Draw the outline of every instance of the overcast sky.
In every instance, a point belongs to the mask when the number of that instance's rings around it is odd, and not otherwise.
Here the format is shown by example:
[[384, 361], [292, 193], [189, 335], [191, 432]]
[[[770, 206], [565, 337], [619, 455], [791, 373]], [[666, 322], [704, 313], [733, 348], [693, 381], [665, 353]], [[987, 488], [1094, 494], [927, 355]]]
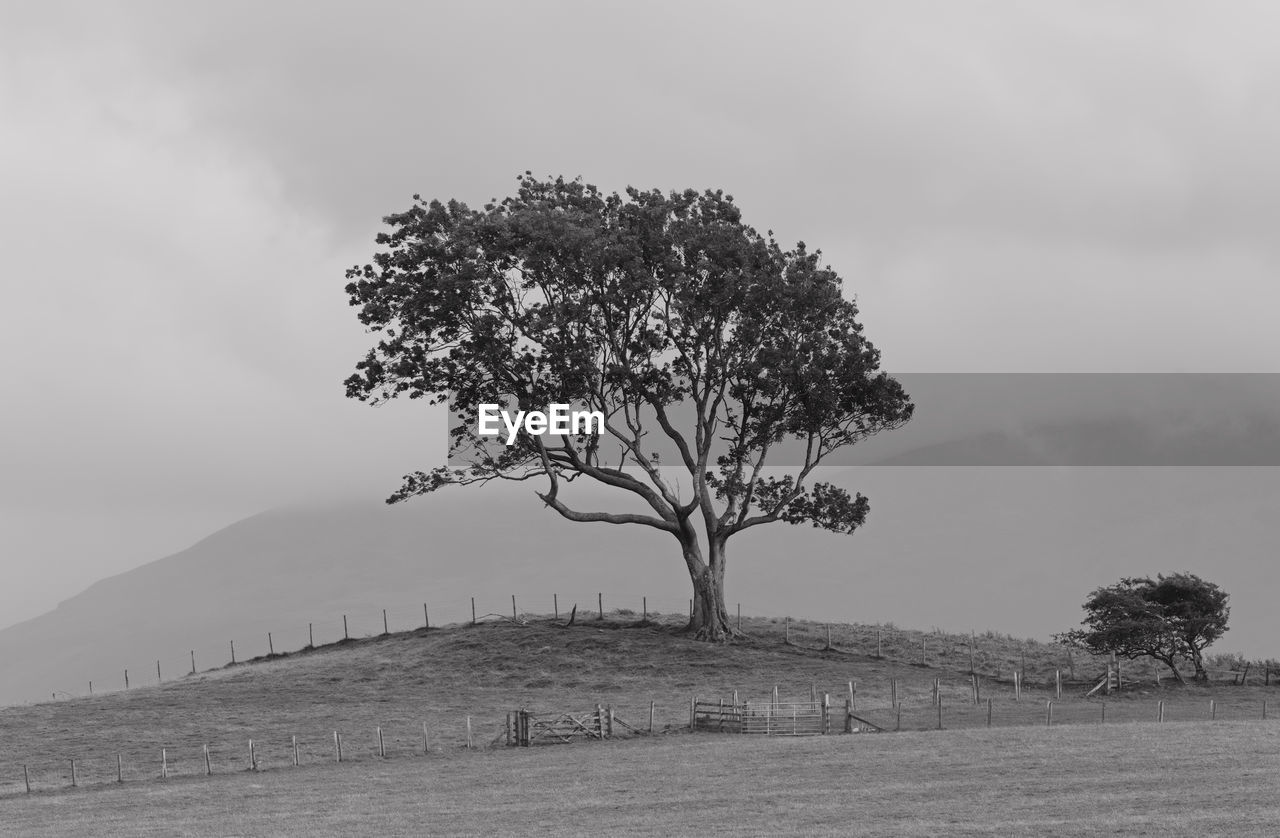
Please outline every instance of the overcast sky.
[[167, 554], [240, 517], [327, 489], [385, 494], [405, 469], [432, 465], [444, 449], [437, 419], [413, 404], [376, 411], [344, 398], [341, 384], [367, 343], [342, 292], [345, 267], [369, 260], [381, 216], [408, 207], [412, 194], [477, 202], [509, 194], [517, 173], [581, 175], [602, 187], [722, 188], [734, 195], [751, 225], [821, 248], [858, 298], [869, 334], [892, 371], [1279, 372], [1280, 252], [1280, 7], [1273, 3], [897, 3], [500, 3], [7, 3], [0, 7], [0, 370], [5, 388], [0, 423], [0, 626], [38, 614], [99, 578]]

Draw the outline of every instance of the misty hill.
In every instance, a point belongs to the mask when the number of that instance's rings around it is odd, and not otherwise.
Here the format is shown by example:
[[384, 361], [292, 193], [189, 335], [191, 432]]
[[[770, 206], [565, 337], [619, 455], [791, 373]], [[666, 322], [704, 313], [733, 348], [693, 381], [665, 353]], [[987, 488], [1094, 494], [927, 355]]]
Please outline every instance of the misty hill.
[[[688, 609], [687, 577], [670, 538], [646, 528], [569, 524], [541, 506], [530, 483], [456, 490], [389, 508], [375, 499], [267, 512], [233, 524], [179, 553], [96, 584], [47, 614], [0, 631], [0, 702], [47, 699], [55, 691], [83, 695], [92, 679], [97, 691], [120, 688], [126, 667], [133, 683], [154, 683], [157, 658], [166, 679], [187, 673], [193, 649], [199, 670], [227, 663], [232, 639], [239, 659], [266, 653], [268, 631], [278, 652], [306, 646], [308, 623], [314, 623], [316, 644], [341, 638], [343, 613], [355, 638], [381, 633], [384, 607], [392, 632], [421, 625], [423, 602], [429, 605], [433, 625], [469, 620], [472, 595], [480, 613], [509, 613], [513, 593], [522, 612], [549, 613], [556, 593], [563, 612], [574, 604], [595, 611], [597, 592], [604, 592], [606, 610], [623, 608], [678, 613]], [[1232, 629], [1215, 649], [1274, 656], [1280, 621], [1271, 607], [1280, 579], [1274, 560], [1280, 480], [1273, 468], [1012, 468], [876, 467], [836, 471], [835, 481], [868, 494], [873, 504], [869, 524], [852, 537], [778, 524], [731, 541], [727, 597], [747, 614], [804, 616], [815, 620], [882, 622], [965, 631], [991, 628], [1041, 638], [1079, 623], [1080, 603], [1090, 590], [1125, 575], [1190, 570], [1221, 584], [1232, 596]], [[574, 501], [580, 508], [602, 508], [605, 498], [585, 495]]]

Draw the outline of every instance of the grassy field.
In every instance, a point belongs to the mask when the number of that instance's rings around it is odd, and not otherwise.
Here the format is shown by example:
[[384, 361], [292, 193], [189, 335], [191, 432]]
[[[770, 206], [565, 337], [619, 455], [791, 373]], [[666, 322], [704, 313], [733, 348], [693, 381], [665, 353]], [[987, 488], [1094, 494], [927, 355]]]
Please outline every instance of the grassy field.
[[[543, 619], [458, 626], [362, 639], [187, 676], [164, 684], [97, 696], [0, 709], [0, 835], [35, 835], [89, 818], [105, 819], [90, 834], [308, 834], [308, 823], [340, 835], [351, 817], [385, 825], [384, 834], [403, 834], [422, 818], [446, 818], [448, 833], [526, 832], [553, 822], [566, 832], [593, 831], [581, 812], [596, 812], [600, 834], [685, 831], [651, 804], [697, 820], [714, 812], [792, 813], [800, 827], [836, 831], [841, 818], [855, 817], [886, 831], [914, 805], [926, 824], [946, 823], [947, 834], [990, 822], [993, 792], [1009, 795], [1012, 813], [1046, 805], [1053, 821], [1092, 817], [1092, 794], [1111, 808], [1130, 806], [1130, 826], [1149, 823], [1195, 823], [1185, 800], [1200, 798], [1192, 780], [1208, 778], [1234, 801], [1270, 762], [1251, 755], [1280, 744], [1276, 721], [1260, 721], [1262, 702], [1280, 689], [1261, 686], [1156, 687], [1150, 670], [1128, 667], [1134, 685], [1104, 703], [1083, 697], [1105, 664], [1067, 655], [1065, 648], [987, 633], [975, 638], [872, 626], [832, 626], [832, 649], [826, 649], [826, 627], [792, 620], [788, 645], [786, 619], [744, 620], [748, 639], [720, 648], [679, 636], [679, 617], [642, 625], [632, 614], [563, 627]], [[766, 700], [776, 684], [784, 700], [828, 691], [841, 708], [849, 680], [857, 680], [858, 714], [901, 734], [842, 736], [802, 742], [685, 734], [690, 696]], [[501, 747], [509, 710], [583, 711], [604, 703], [632, 725], [647, 727], [650, 700], [656, 704], [655, 738], [519, 750]], [[986, 729], [985, 707], [973, 705], [968, 674], [971, 642], [974, 662], [994, 707], [992, 729]], [[1147, 803], [1125, 790], [1161, 776], [1187, 787]], [[1052, 730], [1044, 726], [1057, 668], [1067, 677], [1063, 698], [1054, 702]], [[941, 679], [945, 730], [938, 733], [930, 689]], [[1218, 724], [1153, 724], [1160, 699], [1168, 722], [1207, 721], [1212, 698]], [[1014, 701], [1011, 673], [1025, 661], [1028, 689]], [[343, 734], [345, 764], [333, 765], [333, 731]], [[897, 679], [901, 718], [890, 707], [889, 679]], [[929, 803], [912, 784], [924, 782], [946, 805]], [[1018, 795], [1050, 791], [1057, 801], [1020, 801]], [[248, 740], [253, 738], [260, 771], [248, 772]], [[1022, 813], [996, 819], [1018, 834]], [[377, 757], [376, 730], [382, 728], [388, 760]], [[291, 768], [293, 736], [297, 736], [302, 768]], [[214, 776], [205, 777], [203, 746], [209, 745]], [[464, 748], [469, 715], [477, 749]], [[36, 794], [24, 795], [24, 765]], [[170, 777], [159, 780], [163, 748]], [[72, 758], [80, 788], [69, 789]], [[126, 783], [115, 785], [118, 755]], [[1212, 767], [1195, 754], [1218, 754]], [[689, 781], [687, 794], [666, 783]], [[585, 794], [581, 807], [564, 799]]]
[[1280, 727], [1265, 722], [1176, 725], [1124, 724], [1105, 727], [1015, 728], [781, 739], [705, 734], [527, 749], [473, 751], [457, 757], [362, 761], [141, 784], [110, 785], [0, 799], [0, 833], [36, 837], [74, 834], [147, 836], [470, 835], [882, 835], [905, 836], [1028, 835], [1197, 835], [1274, 836], [1280, 814]]

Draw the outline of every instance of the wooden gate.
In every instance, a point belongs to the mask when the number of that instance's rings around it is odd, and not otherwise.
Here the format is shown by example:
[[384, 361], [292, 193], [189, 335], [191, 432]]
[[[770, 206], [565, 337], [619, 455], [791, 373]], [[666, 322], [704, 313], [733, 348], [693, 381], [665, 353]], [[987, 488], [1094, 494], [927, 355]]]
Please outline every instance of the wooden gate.
[[828, 695], [824, 695], [820, 701], [740, 703], [694, 699], [691, 704], [690, 728], [695, 731], [703, 731], [784, 736], [826, 735], [834, 732], [851, 733], [864, 730], [880, 732], [881, 728], [853, 714], [851, 705], [847, 702], [844, 708], [832, 709]]
[[507, 745], [527, 747], [536, 744], [568, 743], [576, 739], [601, 740], [613, 737], [615, 722], [622, 723], [614, 717], [613, 709], [597, 705], [594, 710], [581, 713], [536, 714], [524, 709], [507, 714]]

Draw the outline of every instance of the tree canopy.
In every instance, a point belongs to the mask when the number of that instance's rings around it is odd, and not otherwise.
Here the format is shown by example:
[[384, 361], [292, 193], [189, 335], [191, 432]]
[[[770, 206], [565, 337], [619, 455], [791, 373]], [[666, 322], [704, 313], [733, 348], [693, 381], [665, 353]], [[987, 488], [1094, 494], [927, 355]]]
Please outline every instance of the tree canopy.
[[1181, 659], [1193, 664], [1196, 681], [1207, 681], [1202, 651], [1226, 631], [1229, 614], [1228, 594], [1216, 585], [1193, 574], [1184, 572], [1155, 578], [1127, 577], [1112, 585], [1095, 589], [1083, 605], [1086, 615], [1082, 628], [1067, 632], [1064, 638], [1099, 654], [1116, 654], [1129, 659], [1148, 657], [1167, 665], [1179, 683], [1185, 682], [1176, 665]]
[[[373, 263], [349, 269], [347, 292], [361, 322], [381, 336], [346, 382], [347, 396], [374, 403], [401, 396], [448, 402], [458, 421], [451, 431], [450, 465], [409, 473], [390, 503], [449, 486], [501, 479], [544, 481], [540, 499], [567, 520], [648, 526], [675, 537], [695, 588], [695, 613], [690, 625], [701, 637], [722, 638], [729, 630], [723, 595], [726, 540], [757, 525], [781, 521], [850, 534], [867, 520], [869, 501], [829, 482], [814, 481], [814, 472], [833, 452], [908, 421], [914, 408], [898, 382], [879, 369], [880, 353], [864, 336], [855, 303], [843, 296], [841, 278], [802, 242], [789, 250], [744, 223], [732, 197], [719, 191], [605, 193], [581, 180], [538, 179], [526, 172], [515, 195], [474, 210], [457, 201], [415, 201], [409, 210], [388, 216]], [[604, 414], [603, 433], [540, 435], [521, 431], [511, 445], [495, 447], [475, 434], [480, 404], [502, 402], [527, 410], [572, 403]], [[565, 483], [582, 478], [632, 494], [644, 511], [621, 513], [575, 509], [561, 495]]]

